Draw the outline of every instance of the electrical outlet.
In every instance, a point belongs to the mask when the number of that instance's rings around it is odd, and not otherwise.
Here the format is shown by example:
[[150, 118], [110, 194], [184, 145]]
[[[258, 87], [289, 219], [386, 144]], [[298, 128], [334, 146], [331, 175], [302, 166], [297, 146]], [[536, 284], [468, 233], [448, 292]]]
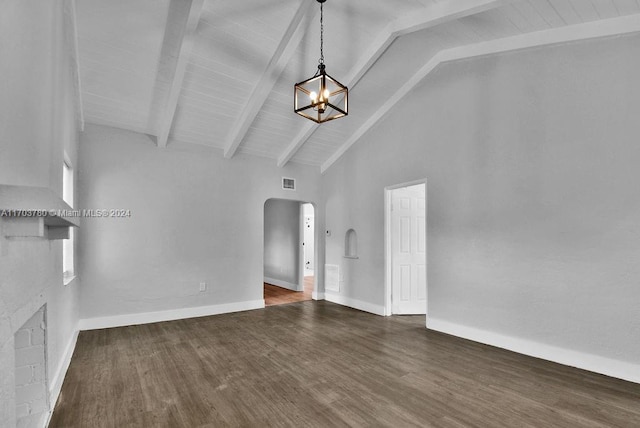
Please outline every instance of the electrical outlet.
[[207, 285], [206, 282], [200, 282], [199, 289], [200, 293], [201, 292], [207, 291], [206, 290]]

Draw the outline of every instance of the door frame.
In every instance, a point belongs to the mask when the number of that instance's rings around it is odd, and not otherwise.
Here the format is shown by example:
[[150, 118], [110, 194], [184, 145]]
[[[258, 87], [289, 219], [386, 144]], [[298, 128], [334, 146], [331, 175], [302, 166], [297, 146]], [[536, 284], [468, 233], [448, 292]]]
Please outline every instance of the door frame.
[[[303, 258], [303, 250], [302, 246], [303, 238], [302, 234], [304, 218], [302, 212], [302, 204], [309, 204], [313, 207], [314, 217], [314, 253], [313, 262], [316, 267], [318, 265], [319, 253], [318, 249], [319, 245], [319, 231], [317, 227], [317, 216], [318, 210], [317, 205], [314, 201], [277, 197], [271, 197], [265, 199], [262, 204], [261, 212], [262, 216], [262, 235], [261, 258], [262, 272], [260, 285], [260, 289], [264, 290], [264, 265], [265, 253], [264, 249], [265, 225], [265, 208], [267, 201], [274, 200], [290, 201], [300, 203], [300, 209], [298, 218], [300, 238], [298, 244], [298, 250], [299, 258]], [[321, 294], [318, 291], [318, 272], [314, 269], [313, 294], [313, 300], [322, 300], [325, 298], [315, 298]], [[301, 270], [298, 277], [297, 291], [304, 291], [304, 271]], [[299, 269], [304, 266], [304, 261], [299, 262]]]
[[314, 204], [310, 202], [300, 202], [300, 211], [299, 230], [300, 238], [299, 263], [298, 291], [304, 291], [304, 287], [305, 259], [305, 254], [306, 248], [304, 240], [305, 222], [304, 207], [302, 206], [306, 204], [311, 205], [313, 212], [313, 226], [314, 228], [313, 239], [314, 255], [313, 253], [314, 273], [314, 292], [317, 289], [315, 285], [316, 269], [315, 271], [316, 255], [315, 251], [316, 249], [316, 222], [315, 218], [316, 208]]
[[[391, 234], [392, 230], [391, 225], [391, 195], [393, 190], [416, 185], [424, 184], [425, 188], [425, 226], [427, 226], [427, 208], [428, 204], [427, 197], [427, 178], [415, 180], [384, 187], [384, 240], [385, 262], [385, 281], [384, 285], [385, 293], [384, 316], [388, 316], [392, 315], [392, 257]], [[428, 311], [428, 266], [427, 262], [429, 253], [425, 253], [425, 263], [427, 267], [426, 290], [425, 290], [427, 302], [427, 313]], [[425, 237], [425, 241], [428, 246], [427, 235]], [[425, 227], [425, 236], [427, 232], [428, 227]]]

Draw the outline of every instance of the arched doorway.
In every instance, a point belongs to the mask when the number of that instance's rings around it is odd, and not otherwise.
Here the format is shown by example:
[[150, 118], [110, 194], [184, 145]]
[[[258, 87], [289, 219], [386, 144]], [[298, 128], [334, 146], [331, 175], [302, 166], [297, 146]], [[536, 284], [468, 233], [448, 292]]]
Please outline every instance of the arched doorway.
[[312, 300], [312, 294], [315, 287], [316, 252], [315, 209], [312, 203], [301, 201], [278, 199], [268, 199], [264, 205], [264, 239], [263, 266], [264, 278], [263, 282], [265, 306], [270, 306]]

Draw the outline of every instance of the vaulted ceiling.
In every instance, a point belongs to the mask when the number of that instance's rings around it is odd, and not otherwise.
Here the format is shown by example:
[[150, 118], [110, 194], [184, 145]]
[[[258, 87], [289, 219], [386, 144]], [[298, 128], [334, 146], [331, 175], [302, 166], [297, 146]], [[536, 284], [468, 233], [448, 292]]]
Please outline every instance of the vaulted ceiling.
[[273, 159], [280, 167], [291, 161], [318, 166], [324, 171], [438, 65], [455, 60], [593, 38], [640, 32], [640, 0], [328, 0], [325, 4], [325, 56], [328, 72], [350, 88], [349, 116], [320, 126], [293, 113], [293, 84], [315, 74], [319, 52], [319, 4], [314, 0], [83, 0], [76, 3], [77, 49], [82, 109], [85, 122], [112, 126], [153, 135], [160, 149], [176, 141], [209, 146], [221, 150], [228, 159], [240, 152]]

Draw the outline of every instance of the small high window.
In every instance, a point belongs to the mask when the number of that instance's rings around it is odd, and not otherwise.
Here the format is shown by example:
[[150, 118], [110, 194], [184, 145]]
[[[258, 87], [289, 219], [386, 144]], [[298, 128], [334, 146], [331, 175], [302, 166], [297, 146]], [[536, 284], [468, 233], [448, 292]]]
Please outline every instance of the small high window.
[[73, 198], [73, 169], [72, 169], [69, 161], [65, 160], [63, 164], [63, 199], [69, 206], [73, 207], [74, 203]]
[[[69, 238], [64, 240], [63, 241], [63, 274], [65, 285], [74, 277], [74, 247], [75, 237], [74, 228], [70, 227], [69, 230]], [[63, 200], [71, 207], [73, 207], [74, 201], [73, 202], [74, 187], [73, 170], [70, 161], [65, 159], [63, 166]]]

